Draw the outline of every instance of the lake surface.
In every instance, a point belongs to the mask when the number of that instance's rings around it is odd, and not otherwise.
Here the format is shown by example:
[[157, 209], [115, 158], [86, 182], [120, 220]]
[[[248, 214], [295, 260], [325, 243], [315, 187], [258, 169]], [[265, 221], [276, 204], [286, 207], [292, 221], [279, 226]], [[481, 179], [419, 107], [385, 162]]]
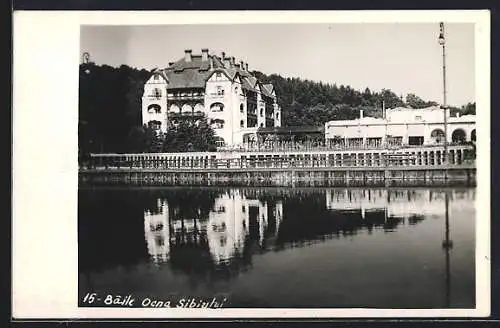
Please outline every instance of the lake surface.
[[132, 296], [138, 300], [133, 306], [141, 306], [140, 300], [148, 299], [166, 303], [170, 299], [171, 307], [195, 299], [199, 307], [215, 297], [222, 307], [295, 308], [475, 308], [475, 188], [218, 188], [214, 187], [118, 188], [86, 188], [79, 191], [79, 306], [99, 305], [82, 301], [86, 294]]

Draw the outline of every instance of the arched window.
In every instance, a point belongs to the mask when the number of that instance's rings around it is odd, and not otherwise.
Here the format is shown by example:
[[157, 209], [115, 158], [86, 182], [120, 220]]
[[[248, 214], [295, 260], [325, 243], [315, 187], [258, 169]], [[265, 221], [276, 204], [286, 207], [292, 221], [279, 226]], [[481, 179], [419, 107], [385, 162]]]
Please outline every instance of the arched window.
[[434, 129], [431, 133], [431, 138], [435, 144], [436, 143], [439, 144], [444, 143], [445, 137], [444, 131], [440, 129]]
[[244, 125], [244, 120], [241, 120], [240, 123], [240, 127], [242, 127], [243, 129]]
[[155, 113], [161, 113], [161, 106], [157, 104], [152, 104], [148, 106], [148, 113], [152, 114]]
[[240, 104], [240, 112], [243, 113], [244, 111], [244, 105], [242, 104]]
[[216, 136], [215, 139], [216, 145], [219, 147], [225, 146], [225, 144], [226, 144], [224, 139], [222, 137]]
[[279, 119], [279, 113], [277, 111], [276, 115], [276, 119]]
[[159, 77], [156, 73], [153, 78], [155, 79], [153, 80], [158, 80], [159, 78]]
[[264, 124], [262, 123], [260, 123], [260, 127], [264, 127]]
[[454, 130], [452, 134], [452, 142], [461, 143], [465, 142], [466, 140], [466, 134], [464, 130], [459, 128], [459, 129]]
[[152, 120], [148, 122], [148, 126], [154, 130], [159, 130], [161, 127], [161, 122], [154, 120]]
[[214, 129], [220, 129], [224, 128], [225, 122], [224, 120], [220, 119], [212, 119], [211, 122], [211, 127]]
[[262, 107], [260, 110], [260, 116], [263, 117], [264, 115], [264, 110]]
[[471, 132], [471, 141], [475, 142], [476, 140], [476, 129], [473, 129]]
[[224, 104], [220, 103], [221, 102], [217, 102], [212, 104], [211, 103], [210, 110], [213, 112], [222, 112], [224, 108]]

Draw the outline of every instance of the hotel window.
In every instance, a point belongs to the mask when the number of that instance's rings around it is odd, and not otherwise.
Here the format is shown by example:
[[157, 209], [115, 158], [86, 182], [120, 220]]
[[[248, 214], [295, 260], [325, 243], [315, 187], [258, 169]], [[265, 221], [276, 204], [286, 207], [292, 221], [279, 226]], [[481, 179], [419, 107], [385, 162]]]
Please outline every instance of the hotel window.
[[161, 90], [157, 88], [153, 89], [153, 97], [158, 98], [162, 97], [161, 96]]
[[217, 101], [217, 103], [213, 103], [210, 107], [211, 111], [214, 112], [222, 112], [224, 108], [224, 105], [222, 103], [218, 103]]
[[217, 95], [224, 95], [224, 90], [221, 86], [217, 86]]

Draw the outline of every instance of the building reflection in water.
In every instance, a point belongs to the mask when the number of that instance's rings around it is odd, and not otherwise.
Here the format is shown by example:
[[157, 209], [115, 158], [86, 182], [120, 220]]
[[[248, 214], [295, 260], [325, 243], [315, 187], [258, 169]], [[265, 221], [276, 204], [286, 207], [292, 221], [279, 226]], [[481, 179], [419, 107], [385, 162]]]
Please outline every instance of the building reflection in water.
[[156, 208], [152, 209], [146, 209], [144, 212], [144, 221], [145, 237], [149, 254], [155, 263], [168, 261], [170, 249], [170, 236], [169, 213], [168, 203], [163, 199], [158, 199]]
[[446, 251], [447, 286], [449, 283], [449, 251], [452, 245], [449, 239], [448, 198], [471, 198], [461, 193], [450, 193], [438, 190], [420, 189], [327, 189], [315, 194], [303, 193], [291, 190], [272, 194], [248, 189], [229, 189], [218, 193], [208, 201], [200, 201], [197, 197], [179, 199], [166, 196], [157, 199], [156, 208], [144, 210], [144, 225], [147, 248], [152, 261], [156, 263], [169, 262], [176, 268], [191, 272], [209, 271], [221, 267], [238, 267], [235, 271], [240, 271], [251, 265], [251, 256], [257, 252], [275, 251], [297, 246], [304, 246], [345, 235], [352, 235], [364, 230], [371, 234], [373, 229], [379, 227], [386, 231], [391, 231], [402, 225], [415, 225], [427, 218], [446, 216], [446, 233], [443, 247]]

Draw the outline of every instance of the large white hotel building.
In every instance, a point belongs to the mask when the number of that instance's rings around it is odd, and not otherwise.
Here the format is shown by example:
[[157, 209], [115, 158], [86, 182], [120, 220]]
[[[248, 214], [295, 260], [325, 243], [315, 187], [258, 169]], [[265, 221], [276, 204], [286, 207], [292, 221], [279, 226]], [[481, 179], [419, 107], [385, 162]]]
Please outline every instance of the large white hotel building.
[[281, 126], [281, 110], [277, 102], [276, 93], [272, 84], [265, 84], [258, 80], [248, 69], [248, 64], [242, 61], [237, 62], [234, 57], [229, 57], [224, 53], [219, 56], [209, 53], [209, 49], [202, 49], [201, 55], [194, 55], [188, 48], [182, 59], [169, 63], [167, 68], [155, 70], [145, 85], [142, 100], [142, 116], [143, 124], [153, 124], [162, 131], [166, 132], [169, 126], [178, 124], [181, 119], [205, 116], [219, 138], [219, 146], [243, 144], [244, 136], [255, 135], [258, 128]]

